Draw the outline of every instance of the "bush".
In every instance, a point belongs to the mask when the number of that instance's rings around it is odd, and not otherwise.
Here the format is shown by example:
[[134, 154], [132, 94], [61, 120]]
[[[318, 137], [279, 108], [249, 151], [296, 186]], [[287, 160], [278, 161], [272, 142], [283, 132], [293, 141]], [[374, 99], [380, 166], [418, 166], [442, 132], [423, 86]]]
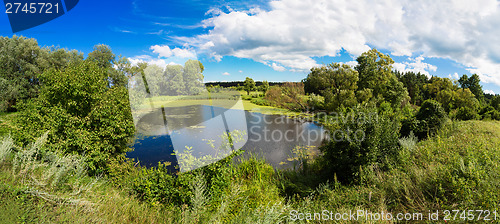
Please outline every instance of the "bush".
[[495, 108], [491, 106], [486, 106], [488, 107], [485, 107], [481, 110], [479, 115], [480, 115], [483, 120], [500, 120], [500, 112], [498, 112]]
[[320, 110], [324, 109], [324, 97], [317, 95], [313, 93], [311, 93], [307, 102], [308, 106], [314, 111], [315, 110]]
[[42, 85], [38, 99], [33, 99], [22, 105], [19, 115], [16, 121], [16, 125], [20, 131], [16, 135], [17, 141], [26, 144], [32, 142], [39, 136], [48, 131], [47, 148], [52, 151], [68, 154], [76, 154], [85, 155], [87, 164], [91, 173], [107, 173], [109, 160], [128, 151], [127, 144], [134, 132], [134, 128], [126, 88], [119, 86], [109, 86], [108, 72], [92, 62], [85, 62], [74, 64], [63, 70], [51, 69], [40, 76]]
[[260, 98], [255, 98], [251, 100], [251, 103], [258, 105], [265, 106], [271, 106], [271, 103], [264, 99]]
[[182, 173], [172, 174], [169, 168], [169, 164], [165, 164], [159, 163], [157, 167], [153, 167], [149, 169], [143, 169], [133, 182], [132, 188], [142, 200], [144, 200], [153, 205], [159, 203], [169, 205], [180, 206], [184, 204], [192, 204], [193, 189], [191, 185], [196, 176], [201, 176], [206, 184], [207, 194], [210, 195], [213, 202], [218, 202], [226, 189], [229, 187], [231, 178], [231, 167], [232, 159], [240, 153], [235, 153], [219, 161], [195, 170]]
[[371, 109], [362, 107], [358, 105], [351, 111], [341, 116], [348, 118], [341, 121], [345, 123], [331, 126], [336, 128], [330, 128], [331, 136], [331, 141], [321, 148], [325, 158], [327, 167], [333, 170], [340, 181], [349, 182], [354, 182], [359, 181], [360, 168], [376, 164], [380, 167], [386, 167], [397, 158], [399, 146], [398, 140], [400, 127], [399, 122], [395, 122], [384, 115], [378, 115], [375, 108]]
[[475, 110], [469, 107], [462, 107], [458, 109], [455, 115], [455, 118], [459, 120], [478, 120], [480, 117]]
[[424, 139], [431, 135], [435, 134], [436, 132], [444, 126], [448, 119], [446, 113], [442, 107], [441, 107], [440, 103], [434, 100], [426, 100], [422, 105], [416, 115], [416, 120], [418, 120], [417, 124], [418, 126], [413, 130], [416, 135], [419, 139]]

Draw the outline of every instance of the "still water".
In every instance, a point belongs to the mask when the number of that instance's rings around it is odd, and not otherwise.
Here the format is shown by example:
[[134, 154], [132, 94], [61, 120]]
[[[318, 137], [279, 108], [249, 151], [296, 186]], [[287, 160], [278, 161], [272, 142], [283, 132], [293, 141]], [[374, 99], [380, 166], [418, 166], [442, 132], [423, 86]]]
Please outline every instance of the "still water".
[[299, 146], [307, 146], [311, 149], [319, 147], [326, 136], [324, 129], [312, 122], [306, 122], [279, 115], [267, 115], [259, 113], [254, 113], [237, 109], [227, 109], [219, 107], [200, 105], [160, 109], [143, 115], [136, 123], [136, 138], [133, 145], [134, 151], [127, 153], [128, 157], [140, 161], [141, 165], [150, 167], [156, 165], [160, 162], [170, 162], [172, 168], [182, 163], [176, 155], [187, 150], [191, 150], [194, 156], [208, 155], [221, 146], [226, 139], [221, 138], [225, 133], [238, 131], [241, 136], [238, 141], [234, 140], [234, 149], [242, 148], [245, 152], [242, 156], [247, 156], [251, 154], [262, 157], [275, 168], [282, 169], [292, 168], [294, 163], [289, 160], [296, 156], [291, 150]]

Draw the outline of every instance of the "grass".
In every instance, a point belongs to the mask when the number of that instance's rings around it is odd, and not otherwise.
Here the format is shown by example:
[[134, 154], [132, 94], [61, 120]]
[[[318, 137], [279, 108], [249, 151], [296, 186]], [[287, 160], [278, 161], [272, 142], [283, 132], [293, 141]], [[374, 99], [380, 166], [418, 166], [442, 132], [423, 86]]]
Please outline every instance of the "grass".
[[[412, 137], [399, 140], [402, 147], [399, 153], [400, 160], [387, 170], [381, 170], [375, 165], [361, 171], [361, 184], [345, 185], [337, 182], [333, 173], [328, 171], [329, 181], [316, 172], [320, 160], [309, 161], [306, 169], [295, 171], [275, 171], [263, 160], [254, 157], [235, 162], [228, 168], [230, 175], [228, 186], [219, 198], [213, 199], [202, 176], [194, 176], [191, 183], [191, 203], [178, 206], [145, 203], [137, 198], [125, 182], [119, 186], [106, 177], [97, 178], [77, 174], [78, 162], [68, 168], [63, 165], [79, 159], [44, 152], [42, 145], [43, 139], [29, 147], [21, 149], [8, 142], [8, 138], [4, 138], [0, 147], [0, 196], [0, 220], [10, 223], [23, 222], [34, 223], [167, 223], [295, 223], [290, 218], [290, 212], [294, 210], [304, 213], [320, 212], [326, 209], [335, 212], [346, 212], [360, 210], [375, 212], [425, 212], [429, 210], [458, 209], [484, 209], [497, 210], [500, 202], [500, 121], [468, 121], [454, 122], [443, 129], [436, 136], [417, 143]], [[46, 160], [38, 160], [29, 155], [45, 155]], [[24, 157], [22, 166], [16, 164], [16, 157], [19, 162]], [[55, 181], [56, 173], [60, 173], [60, 181]], [[366, 220], [357, 220], [362, 223], [374, 223]], [[133, 171], [126, 175], [137, 175]]]
[[15, 117], [17, 113], [12, 113], [0, 112], [0, 136], [5, 135], [3, 134], [8, 134], [14, 127], [12, 123], [13, 118]]

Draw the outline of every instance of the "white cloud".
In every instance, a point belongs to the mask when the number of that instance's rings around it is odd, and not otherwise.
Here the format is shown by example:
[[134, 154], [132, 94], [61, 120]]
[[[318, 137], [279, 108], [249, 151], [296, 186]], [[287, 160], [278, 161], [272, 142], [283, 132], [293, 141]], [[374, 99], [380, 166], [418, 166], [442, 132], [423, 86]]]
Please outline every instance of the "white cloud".
[[456, 71], [453, 75], [451, 74], [448, 75], [449, 78], [452, 79], [458, 80], [459, 78], [458, 72], [457, 74]]
[[165, 45], [159, 46], [161, 45], [155, 45], [150, 47], [150, 50], [153, 50], [153, 53], [155, 53], [159, 54], [159, 57], [165, 57], [167, 58], [172, 56], [172, 52], [169, 46]]
[[358, 65], [358, 62], [356, 61], [350, 61], [343, 63], [346, 64], [352, 67], [353, 68]]
[[[500, 85], [500, 43], [498, 38], [500, 34], [500, 13], [499, 0], [479, 0], [475, 1], [445, 0], [440, 1], [430, 0], [417, 1], [409, 0], [391, 0], [379, 1], [361, 0], [357, 1], [341, 0], [276, 0], [269, 2], [269, 10], [253, 9], [245, 11], [231, 11], [227, 14], [221, 10], [213, 10], [202, 23], [210, 31], [192, 38], [177, 38], [191, 44], [217, 60], [225, 56], [248, 58], [270, 65], [275, 63], [292, 71], [306, 71], [317, 64], [313, 57], [336, 56], [343, 49], [354, 57], [373, 47], [390, 51], [393, 55], [410, 57], [416, 54], [425, 57], [447, 58], [462, 64], [472, 72], [478, 73], [484, 82], [491, 82]], [[417, 57], [412, 61], [394, 66], [401, 68], [424, 72], [435, 71], [435, 66], [425, 63]]]
[[271, 66], [273, 69], [273, 70], [281, 72], [286, 71], [286, 68], [275, 63], [272, 63]]
[[128, 58], [132, 65], [134, 66], [142, 62], [146, 62], [149, 64], [154, 64], [159, 66], [160, 67], [164, 68], [168, 65], [175, 65], [178, 63], [172, 62], [167, 62], [166, 60], [157, 58], [152, 58], [151, 56], [147, 55], [139, 55], [141, 56], [137, 56], [129, 58]]
[[228, 76], [231, 74], [227, 72], [225, 72], [221, 75]]
[[484, 93], [489, 94], [495, 95], [495, 92], [492, 90], [484, 90]]
[[192, 50], [176, 48], [172, 50], [174, 56], [175, 55], [176, 57], [185, 58], [196, 58], [196, 52], [195, 54]]
[[153, 50], [153, 53], [155, 53], [159, 55], [159, 57], [170, 58], [168, 57], [188, 58], [195, 58], [197, 57], [195, 52], [189, 49], [185, 49], [177, 48], [172, 49], [167, 45], [155, 45], [150, 47], [150, 50]]
[[408, 58], [407, 62], [399, 63], [394, 63], [393, 65], [393, 69], [402, 72], [410, 72], [421, 73], [429, 77], [431, 77], [429, 71], [435, 71], [437, 70], [437, 66], [423, 62], [426, 59], [422, 56], [419, 56], [415, 58]]
[[239, 73], [243, 73], [243, 71], [241, 70], [239, 70]]

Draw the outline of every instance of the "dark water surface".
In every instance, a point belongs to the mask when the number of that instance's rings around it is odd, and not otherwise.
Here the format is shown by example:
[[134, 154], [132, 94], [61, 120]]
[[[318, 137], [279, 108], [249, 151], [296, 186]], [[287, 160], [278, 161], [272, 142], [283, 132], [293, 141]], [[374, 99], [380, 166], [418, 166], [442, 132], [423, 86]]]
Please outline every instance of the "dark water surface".
[[[224, 142], [220, 137], [229, 131], [241, 131], [242, 135], [241, 141], [235, 143], [233, 148], [246, 150], [242, 157], [252, 154], [262, 157], [275, 168], [290, 168], [294, 165], [288, 159], [295, 156], [292, 150], [297, 146], [319, 146], [325, 136], [323, 128], [311, 122], [303, 122], [298, 120], [290, 119], [280, 115], [267, 115], [235, 109], [230, 109], [201, 105], [183, 107], [165, 108], [165, 116], [161, 110], [154, 111], [143, 116], [136, 123], [136, 129], [137, 133], [135, 142], [133, 146], [134, 151], [128, 153], [127, 157], [136, 159], [146, 166], [154, 166], [160, 162], [171, 162], [173, 167], [179, 164], [176, 157], [173, 153], [185, 152], [189, 148], [194, 156], [210, 155], [215, 152], [214, 148], [218, 148]], [[208, 144], [212, 139], [212, 146]]]

